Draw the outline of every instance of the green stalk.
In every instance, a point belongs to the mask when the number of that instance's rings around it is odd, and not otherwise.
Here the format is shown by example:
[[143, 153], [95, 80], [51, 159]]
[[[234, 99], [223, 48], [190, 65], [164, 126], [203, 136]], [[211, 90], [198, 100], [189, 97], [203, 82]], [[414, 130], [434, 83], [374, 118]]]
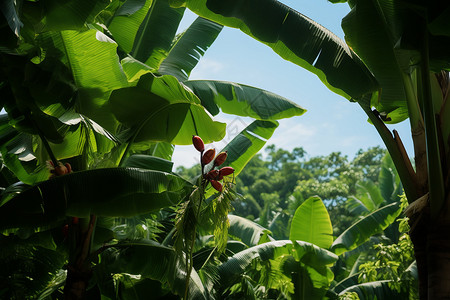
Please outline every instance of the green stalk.
[[428, 33], [425, 26], [421, 52], [421, 68], [423, 95], [423, 106], [426, 142], [426, 151], [428, 170], [428, 184], [430, 196], [431, 220], [436, 220], [444, 203], [445, 191], [439, 147], [435, 114], [432, 100], [430, 80], [429, 55], [428, 42]]
[[[426, 149], [426, 142], [423, 117], [421, 112], [423, 108], [420, 102], [421, 97], [416, 95], [416, 92], [410, 74], [406, 74], [402, 72], [402, 76], [406, 98], [411, 129], [412, 138], [414, 147], [414, 155], [416, 171], [416, 181], [417, 185], [416, 189], [418, 192], [418, 197], [424, 195], [428, 190], [427, 182], [428, 178], [427, 172]], [[418, 80], [420, 82], [420, 75]]]
[[[186, 254], [186, 268], [187, 266], [186, 282], [184, 298], [186, 300], [188, 295], [189, 285], [190, 276], [192, 271], [193, 265], [193, 256], [192, 254], [195, 243], [196, 231], [199, 218], [200, 214], [201, 206], [205, 196], [205, 190], [208, 183], [204, 176], [204, 165], [205, 164], [201, 163], [201, 183], [199, 188], [200, 190], [200, 199], [197, 210], [196, 218], [195, 220], [196, 222], [194, 226], [193, 236], [190, 247], [188, 250], [189, 254]], [[201, 160], [203, 155], [203, 151], [201, 151], [200, 156], [200, 162]], [[189, 255], [189, 259], [188, 260], [188, 255]]]
[[369, 118], [375, 127], [383, 141], [387, 149], [392, 158], [401, 180], [409, 203], [410, 203], [418, 198], [418, 194], [416, 188], [416, 176], [408, 157], [404, 154], [407, 152], [402, 152], [400, 145], [402, 141], [394, 139], [393, 135], [380, 118], [375, 112], [371, 110], [370, 105], [365, 104], [361, 102], [358, 102]]
[[402, 72], [402, 76], [405, 93], [406, 98], [407, 102], [408, 112], [409, 117], [412, 131], [416, 130], [422, 126], [423, 126], [423, 120], [421, 112], [415, 91], [413, 85], [412, 80], [410, 75]]

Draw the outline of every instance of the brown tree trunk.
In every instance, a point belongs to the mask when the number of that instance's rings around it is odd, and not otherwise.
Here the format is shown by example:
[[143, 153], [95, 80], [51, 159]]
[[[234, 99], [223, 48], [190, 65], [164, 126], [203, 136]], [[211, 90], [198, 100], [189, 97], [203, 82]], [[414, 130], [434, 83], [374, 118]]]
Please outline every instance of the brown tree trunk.
[[428, 274], [427, 251], [427, 236], [429, 220], [429, 208], [427, 207], [419, 213], [413, 216], [410, 216], [410, 224], [411, 228], [410, 235], [412, 242], [414, 246], [414, 250], [417, 266], [418, 271], [419, 291], [419, 296], [421, 300], [427, 299]]
[[437, 224], [429, 226], [431, 227], [428, 233], [427, 240], [427, 255], [428, 277], [428, 299], [450, 299], [450, 222], [438, 222]]
[[81, 300], [86, 298], [86, 290], [92, 275], [92, 271], [88, 257], [90, 252], [91, 245], [91, 241], [96, 221], [96, 216], [91, 214], [87, 228], [82, 229], [79, 225], [75, 225], [74, 231], [76, 235], [75, 240], [75, 256], [71, 263], [69, 263], [66, 282], [64, 289], [64, 296], [66, 300]]
[[[411, 230], [410, 234], [414, 247], [419, 279], [419, 295], [421, 300], [433, 300], [450, 299], [450, 221], [448, 208], [444, 209], [437, 220], [431, 220], [430, 215], [429, 205], [410, 217]], [[449, 202], [450, 197], [447, 197], [447, 207]]]
[[80, 300], [85, 299], [86, 291], [91, 275], [90, 270], [81, 270], [70, 267], [69, 266], [68, 270], [66, 282], [64, 289], [64, 296], [66, 300]]

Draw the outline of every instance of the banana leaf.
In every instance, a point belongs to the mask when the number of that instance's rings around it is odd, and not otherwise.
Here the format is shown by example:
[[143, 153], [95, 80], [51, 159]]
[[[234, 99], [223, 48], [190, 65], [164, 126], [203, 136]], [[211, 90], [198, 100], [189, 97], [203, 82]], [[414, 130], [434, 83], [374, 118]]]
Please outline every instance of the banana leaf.
[[292, 219], [289, 238], [291, 240], [299, 240], [311, 243], [323, 248], [329, 248], [333, 242], [333, 230], [330, 218], [327, 210], [320, 197], [317, 196], [311, 197], [301, 204], [297, 209]]
[[270, 237], [271, 232], [267, 229], [252, 221], [242, 217], [234, 215], [228, 215], [228, 219], [230, 224], [228, 231], [229, 235], [239, 238], [247, 247], [252, 247], [260, 244], [261, 242], [266, 240], [273, 241], [273, 238]]
[[276, 120], [295, 116], [299, 116], [306, 112], [301, 106], [283, 97], [268, 91], [261, 89], [241, 84], [231, 82], [207, 80], [191, 80], [183, 83], [194, 91], [201, 101], [203, 106], [213, 115], [217, 115], [221, 111], [228, 114], [251, 117], [258, 120]]
[[330, 249], [338, 255], [356, 248], [367, 240], [373, 235], [381, 232], [394, 222], [396, 218], [400, 215], [402, 209], [399, 202], [395, 202], [379, 209], [366, 216], [354, 224], [342, 233], [333, 243]]
[[198, 15], [229, 27], [238, 28], [243, 32], [269, 46], [284, 59], [294, 63], [317, 75], [322, 82], [331, 90], [349, 99], [353, 98], [358, 99], [363, 95], [378, 89], [377, 81], [355, 53], [340, 39], [327, 29], [300, 13], [278, 1], [272, 0], [249, 0], [244, 2], [237, 0], [225, 2], [218, 0], [185, 0], [180, 2]]
[[98, 169], [71, 173], [45, 181], [24, 191], [0, 205], [0, 229], [24, 227], [36, 227], [55, 224], [63, 220], [68, 216], [87, 217], [91, 214], [102, 216], [127, 217], [141, 214], [177, 204], [187, 192], [186, 187], [187, 182], [177, 176], [162, 172], [131, 168], [113, 168], [109, 169]]
[[181, 36], [177, 38], [168, 54], [159, 67], [158, 72], [162, 74], [168, 74], [176, 77], [178, 80], [183, 81], [187, 80], [192, 70], [206, 51], [215, 40], [222, 29], [223, 26], [209, 20], [200, 17], [199, 16]]

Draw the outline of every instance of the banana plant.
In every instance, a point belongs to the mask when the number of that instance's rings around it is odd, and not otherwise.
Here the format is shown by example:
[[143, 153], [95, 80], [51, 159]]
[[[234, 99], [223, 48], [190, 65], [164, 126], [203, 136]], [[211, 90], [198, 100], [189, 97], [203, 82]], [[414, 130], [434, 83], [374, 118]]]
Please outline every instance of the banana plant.
[[[386, 145], [394, 162], [410, 204], [411, 235], [415, 248], [420, 281], [420, 299], [439, 299], [450, 293], [448, 282], [450, 247], [443, 249], [439, 245], [448, 245], [448, 216], [449, 196], [448, 173], [449, 104], [448, 97], [449, 78], [448, 74], [450, 42], [448, 28], [449, 3], [422, 1], [348, 1], [351, 11], [341, 22], [345, 35], [345, 42], [327, 29], [286, 5], [274, 0], [237, 2], [225, 3], [215, 0], [172, 1], [180, 6], [185, 6], [201, 16], [230, 27], [239, 28], [245, 33], [270, 47], [284, 59], [288, 60], [316, 74], [329, 89], [360, 105]], [[399, 122], [406, 119], [410, 121], [414, 147], [415, 169], [411, 164], [398, 133], [387, 128], [385, 124]], [[348, 2], [336, 0], [332, 2]]]
[[404, 192], [397, 172], [393, 164], [393, 162], [389, 154], [386, 154], [381, 161], [381, 169], [378, 177], [379, 187], [373, 182], [369, 180], [363, 180], [357, 183], [357, 188], [356, 195], [352, 196], [347, 200], [346, 205], [348, 209], [352, 214], [357, 215], [366, 214], [383, 206], [400, 200], [400, 195]]
[[[200, 17], [185, 33], [175, 35], [185, 9], [171, 7], [168, 1], [87, 1], [79, 2], [70, 0], [63, 4], [26, 1], [21, 2], [7, 1], [1, 6], [0, 79], [1, 106], [7, 113], [0, 118], [2, 166], [1, 232], [14, 244], [16, 235], [28, 240], [49, 233], [54, 247], [50, 250], [63, 253], [56, 257], [67, 263], [67, 273], [62, 271], [60, 261], [48, 265], [51, 276], [43, 276], [35, 288], [40, 289], [50, 280], [42, 293], [42, 297], [60, 293], [63, 286], [66, 298], [86, 297], [96, 293], [112, 295], [110, 287], [124, 287], [124, 293], [129, 292], [127, 278], [140, 287], [143, 283], [124, 274], [123, 261], [133, 251], [148, 255], [159, 254], [170, 261], [175, 256], [178, 270], [184, 268], [178, 253], [174, 254], [169, 228], [173, 227], [172, 218], [178, 204], [186, 200], [193, 188], [192, 184], [171, 172], [170, 159], [175, 145], [191, 144], [191, 135], [199, 135], [208, 143], [221, 140], [225, 133], [225, 124], [211, 119], [221, 110], [226, 113], [252, 117], [256, 120], [229, 146], [230, 160], [238, 171], [264, 144], [278, 126], [277, 119], [301, 115], [305, 110], [287, 99], [264, 90], [229, 82], [201, 81], [188, 81], [189, 74], [223, 27]], [[180, 271], [172, 278], [142, 268], [143, 281], [166, 285], [163, 292], [205, 296], [195, 269], [187, 279]], [[111, 265], [118, 268], [108, 271], [118, 278], [92, 277], [91, 264], [103, 255], [106, 262], [109, 253], [124, 253]], [[146, 246], [125, 243], [138, 237], [145, 240]], [[25, 273], [24, 278], [34, 279], [38, 273]], [[150, 237], [159, 238], [157, 246], [148, 241]], [[14, 294], [20, 288], [4, 291]], [[156, 226], [152, 221], [155, 217], [161, 225]], [[24, 296], [36, 296], [36, 290]], [[163, 234], [155, 234], [161, 226]], [[94, 288], [86, 290], [90, 283]]]

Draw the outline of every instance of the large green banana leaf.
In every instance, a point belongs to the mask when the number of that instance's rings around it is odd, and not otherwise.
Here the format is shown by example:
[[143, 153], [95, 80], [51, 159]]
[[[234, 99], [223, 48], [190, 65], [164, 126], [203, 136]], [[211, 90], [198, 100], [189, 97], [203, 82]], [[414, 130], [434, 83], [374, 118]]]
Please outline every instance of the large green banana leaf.
[[200, 103], [199, 99], [173, 76], [165, 75], [158, 77], [149, 73], [142, 76], [137, 86], [117, 90], [112, 93], [109, 103], [109, 107], [119, 121], [131, 129], [131, 142], [165, 141], [173, 144], [184, 145], [192, 145], [192, 135], [199, 135], [207, 143], [220, 140], [225, 136], [225, 124], [213, 120]]
[[77, 107], [77, 111], [93, 120], [111, 132], [115, 132], [117, 124], [110, 112], [103, 107], [107, 102], [110, 94], [112, 90], [128, 86], [128, 82], [126, 76], [123, 72], [117, 56], [117, 44], [101, 32], [94, 30], [89, 30], [84, 32], [72, 31], [51, 32], [39, 35], [40, 42], [45, 48], [49, 55], [63, 55], [61, 59], [72, 71], [73, 77], [78, 88]]
[[261, 244], [261, 242], [269, 241], [273, 241], [273, 237], [270, 237], [271, 232], [267, 229], [256, 223], [252, 221], [242, 217], [234, 215], [228, 215], [229, 225], [228, 233], [233, 237], [237, 237], [248, 247], [252, 247]]
[[358, 280], [359, 274], [349, 275], [349, 276], [340, 281], [341, 282], [336, 283], [336, 285], [332, 287], [331, 291], [338, 294], [347, 288], [351, 287], [358, 284]]
[[132, 51], [135, 39], [142, 39], [142, 32], [138, 32], [143, 21], [146, 16], [149, 9], [153, 2], [153, 0], [141, 0], [139, 1], [127, 1], [117, 10], [107, 26], [113, 37], [121, 49], [128, 53]]
[[[179, 265], [175, 251], [171, 248], [162, 245], [152, 241], [143, 241], [141, 242], [125, 243], [113, 249], [109, 249], [102, 254], [102, 260], [97, 272], [101, 275], [108, 273], [126, 273], [140, 275], [146, 278], [150, 278], [165, 283], [169, 284], [173, 292], [179, 295], [184, 295], [185, 283], [185, 274], [183, 274], [183, 267]], [[208, 299], [205, 289], [196, 271], [192, 269], [189, 285], [189, 299]], [[143, 297], [149, 297], [149, 295], [140, 295]]]
[[333, 230], [330, 218], [327, 210], [320, 197], [316, 196], [309, 198], [298, 207], [292, 219], [289, 238], [291, 240], [299, 240], [311, 243], [325, 249], [330, 247], [333, 242]]
[[200, 98], [204, 107], [213, 115], [217, 115], [221, 110], [225, 113], [241, 116], [246, 116], [261, 120], [276, 120], [284, 118], [288, 118], [302, 115], [306, 110], [297, 104], [281, 96], [265, 90], [241, 84], [229, 82], [208, 80], [191, 80], [183, 83], [194, 91], [193, 92]]
[[276, 0], [247, 0], [243, 6], [243, 1], [224, 2], [219, 0], [187, 0], [183, 3], [191, 10], [201, 16], [227, 26], [241, 29], [243, 32], [267, 45], [283, 58], [296, 64], [316, 74], [325, 85], [333, 91], [347, 98], [359, 98], [366, 93], [378, 90], [378, 84], [374, 78], [358, 57], [346, 44], [330, 31], [312, 20]]
[[333, 276], [331, 272], [327, 267], [334, 263], [337, 259], [336, 255], [326, 250], [309, 243], [300, 241], [292, 241], [283, 240], [279, 241], [273, 241], [249, 248], [235, 254], [219, 266], [219, 274], [221, 278], [221, 285], [226, 286], [244, 273], [246, 269], [254, 262], [261, 261], [265, 262], [286, 256], [292, 256], [298, 262], [303, 263], [306, 267], [317, 271], [312, 276], [317, 276], [316, 280], [320, 281], [324, 278], [329, 283]]
[[[7, 168], [14, 172], [17, 178], [23, 182], [31, 185], [45, 180], [49, 177], [49, 172], [45, 166], [45, 162], [51, 159], [43, 144], [41, 138], [35, 137], [23, 132], [19, 132], [9, 125], [9, 119], [7, 114], [0, 116], [0, 149], [3, 161]], [[74, 125], [63, 125], [59, 130], [65, 134], [62, 142], [56, 143], [48, 142], [56, 159], [61, 160], [85, 154], [88, 150], [93, 152], [97, 157], [109, 152], [117, 142], [116, 138], [97, 124], [87, 118], [74, 113], [68, 113], [59, 118], [65, 123]]]
[[394, 222], [396, 218], [400, 215], [402, 209], [399, 202], [395, 202], [379, 209], [366, 216], [354, 224], [342, 233], [333, 243], [330, 250], [339, 255], [347, 251], [354, 249], [363, 243], [373, 235], [381, 232]]
[[153, 70], [157, 70], [161, 62], [167, 55], [170, 49], [178, 27], [184, 12], [184, 8], [173, 8], [169, 6], [168, 1], [164, 0], [155, 0], [151, 1], [146, 1], [142, 8], [131, 14], [126, 10], [118, 12], [108, 27], [119, 44], [126, 52], [131, 54], [136, 59], [147, 65]]
[[158, 71], [162, 74], [167, 74], [175, 76], [178, 80], [183, 81], [187, 80], [192, 70], [206, 51], [215, 40], [224, 26], [200, 17], [199, 16], [191, 25], [174, 43], [174, 44], [167, 56], [161, 64]]
[[56, 31], [69, 29], [78, 30], [85, 26], [85, 23], [93, 23], [94, 20], [97, 14], [107, 7], [108, 2], [100, 0], [71, 0], [62, 2], [57, 0], [50, 0], [39, 5], [44, 10], [43, 15], [45, 15], [44, 21], [45, 25], [44, 30], [54, 30]]
[[[408, 117], [406, 106], [406, 95], [404, 89], [404, 76], [400, 60], [402, 59], [399, 54], [408, 55], [408, 53], [395, 51], [394, 46], [397, 42], [399, 38], [398, 33], [394, 32], [395, 26], [399, 27], [401, 20], [398, 16], [395, 6], [394, 1], [389, 2], [373, 1], [357, 1], [351, 12], [344, 18], [342, 24], [346, 37], [347, 42], [362, 58], [377, 79], [382, 89], [380, 96], [375, 103], [371, 103], [381, 112], [387, 113], [389, 118], [394, 122], [402, 121]], [[409, 65], [404, 67], [409, 69]]]
[[95, 0], [68, 0], [63, 2], [55, 0], [39, 1], [24, 1], [20, 2], [11, 0], [5, 0], [0, 10], [4, 15], [13, 32], [19, 37], [21, 27], [23, 27], [25, 34], [22, 35], [32, 39], [32, 34], [46, 31], [79, 30], [86, 28], [86, 23], [94, 23], [98, 14], [108, 6], [109, 1]]
[[[433, 2], [423, 0], [417, 1], [413, 4], [407, 4], [402, 1], [352, 1], [352, 11], [342, 20], [342, 26], [346, 36], [346, 41], [370, 69], [379, 82], [382, 90], [380, 99], [372, 104], [376, 106], [379, 111], [394, 112], [389, 116], [395, 121], [401, 121], [408, 114], [398, 115], [395, 111], [406, 110], [406, 92], [409, 88], [405, 81], [420, 61], [420, 51], [425, 42], [423, 38], [423, 30], [427, 29], [431, 32], [441, 32], [448, 25], [448, 21], [440, 22], [447, 18], [446, 12], [450, 7], [448, 3], [437, 5]], [[429, 34], [428, 49], [431, 68], [435, 71], [449, 68], [449, 60], [448, 51], [450, 44], [450, 39], [441, 35]], [[425, 28], [428, 22], [431, 27]], [[422, 9], [422, 13], [416, 13]]]
[[162, 172], [130, 168], [113, 168], [109, 169], [100, 169], [77, 172], [54, 178], [43, 182], [26, 190], [14, 197], [4, 198], [0, 207], [0, 229], [23, 227], [35, 227], [54, 224], [63, 220], [68, 216], [88, 217], [90, 215], [125, 217], [142, 214], [178, 203], [186, 193], [186, 181], [177, 176]]
[[371, 211], [366, 207], [366, 205], [361, 200], [354, 196], [349, 196], [351, 197], [347, 198], [345, 205], [347, 210], [353, 215], [355, 216], [364, 215]]

